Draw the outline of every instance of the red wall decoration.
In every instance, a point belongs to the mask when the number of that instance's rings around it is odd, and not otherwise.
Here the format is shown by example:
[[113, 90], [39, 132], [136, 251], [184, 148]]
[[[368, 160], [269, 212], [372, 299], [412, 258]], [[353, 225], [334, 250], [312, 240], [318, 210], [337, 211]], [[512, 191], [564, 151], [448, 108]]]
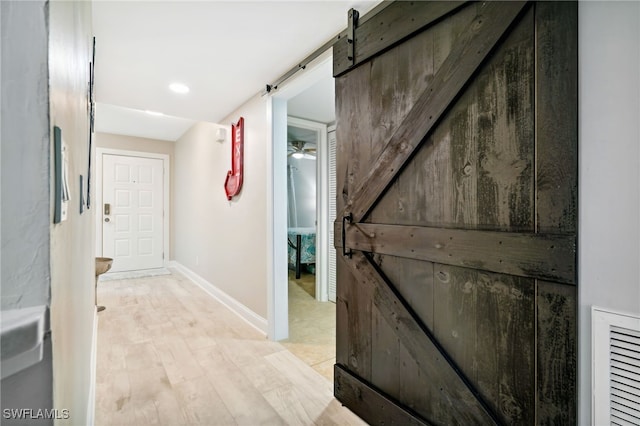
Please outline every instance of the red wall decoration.
[[232, 200], [234, 196], [238, 195], [241, 189], [243, 181], [243, 163], [244, 141], [244, 118], [240, 117], [239, 122], [232, 124], [232, 144], [231, 149], [232, 169], [227, 174], [225, 182], [225, 190], [228, 200]]

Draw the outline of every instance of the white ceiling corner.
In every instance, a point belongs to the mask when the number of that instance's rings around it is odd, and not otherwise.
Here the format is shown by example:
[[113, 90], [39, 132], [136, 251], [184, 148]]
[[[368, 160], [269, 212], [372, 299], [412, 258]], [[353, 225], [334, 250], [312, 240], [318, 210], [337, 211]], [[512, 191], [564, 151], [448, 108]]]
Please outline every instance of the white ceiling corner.
[[[377, 4], [379, 0], [339, 1], [98, 1], [93, 3], [94, 32], [96, 37], [96, 131], [176, 141], [195, 121], [218, 122], [248, 99], [255, 95], [340, 31], [346, 27], [348, 9], [354, 7], [363, 14]], [[299, 117], [324, 122], [331, 121], [328, 103], [333, 104], [333, 82], [330, 76], [324, 83], [319, 82], [313, 87], [290, 101], [289, 109]], [[185, 95], [178, 95], [168, 90], [168, 84], [178, 81], [188, 85], [192, 91]], [[160, 117], [143, 114], [145, 110], [162, 112], [166, 116]]]

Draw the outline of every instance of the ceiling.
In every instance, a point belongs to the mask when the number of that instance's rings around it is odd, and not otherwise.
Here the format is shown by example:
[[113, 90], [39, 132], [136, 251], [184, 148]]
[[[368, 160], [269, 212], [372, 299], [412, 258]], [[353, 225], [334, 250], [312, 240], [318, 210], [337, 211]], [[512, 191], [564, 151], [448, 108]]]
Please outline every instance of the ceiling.
[[[220, 122], [235, 109], [262, 90], [346, 27], [348, 9], [353, 7], [360, 11], [361, 16], [377, 4], [380, 0], [318, 1], [119, 1], [103, 0], [92, 3], [96, 51], [95, 91], [96, 103], [96, 131], [146, 137], [165, 140], [176, 140], [196, 121]], [[289, 115], [325, 122], [332, 121], [333, 79], [329, 76], [289, 102]], [[183, 95], [170, 92], [168, 85], [177, 81], [190, 87], [189, 93]], [[144, 111], [160, 112], [165, 116], [151, 116]]]

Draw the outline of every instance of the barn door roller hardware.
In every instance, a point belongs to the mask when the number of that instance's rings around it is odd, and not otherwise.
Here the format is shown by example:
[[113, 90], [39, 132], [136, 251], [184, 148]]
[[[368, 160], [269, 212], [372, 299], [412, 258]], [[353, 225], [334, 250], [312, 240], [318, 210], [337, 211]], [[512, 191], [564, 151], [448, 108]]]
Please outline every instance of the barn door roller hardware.
[[347, 52], [347, 58], [351, 63], [352, 65], [355, 64], [355, 31], [358, 24], [359, 12], [353, 8], [349, 10], [348, 15], [347, 43], [348, 47]]
[[351, 249], [347, 249], [346, 244], [346, 222], [352, 223], [353, 219], [353, 217], [352, 213], [348, 213], [348, 214], [343, 216], [342, 219], [342, 246], [343, 256], [346, 256], [350, 258], [352, 257], [352, 251]]
[[355, 42], [355, 29], [374, 17], [381, 11], [395, 2], [383, 1], [360, 17], [358, 10], [352, 9], [348, 12], [349, 27], [342, 30], [300, 62], [272, 83], [266, 84], [264, 89], [260, 93], [263, 96], [275, 91], [287, 80], [299, 71], [305, 69], [307, 65], [317, 58], [329, 49], [334, 47], [335, 44], [347, 38], [352, 41], [348, 43], [351, 47], [350, 61], [351, 65], [355, 64], [354, 46]]

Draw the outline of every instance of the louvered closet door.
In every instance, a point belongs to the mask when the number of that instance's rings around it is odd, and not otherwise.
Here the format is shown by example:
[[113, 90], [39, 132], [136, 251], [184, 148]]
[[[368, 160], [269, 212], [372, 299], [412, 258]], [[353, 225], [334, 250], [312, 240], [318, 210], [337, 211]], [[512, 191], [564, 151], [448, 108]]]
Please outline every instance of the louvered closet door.
[[577, 3], [554, 2], [509, 2], [393, 2], [371, 19], [362, 19], [355, 30], [353, 64], [345, 37], [334, 47], [337, 123], [337, 217], [334, 234], [337, 251], [337, 351], [335, 373], [335, 397], [371, 424], [513, 425], [576, 424], [576, 365], [577, 65]]
[[[328, 179], [329, 183], [329, 223], [334, 224], [337, 215], [336, 208], [337, 188], [336, 179], [336, 135], [335, 131], [332, 131], [327, 134], [328, 140], [328, 155], [329, 165], [328, 169], [329, 173]], [[328, 268], [329, 272], [328, 277], [328, 299], [332, 302], [336, 303], [336, 252], [333, 250], [329, 250], [328, 259]], [[333, 227], [330, 227], [329, 232], [329, 241], [334, 241], [334, 231]]]

